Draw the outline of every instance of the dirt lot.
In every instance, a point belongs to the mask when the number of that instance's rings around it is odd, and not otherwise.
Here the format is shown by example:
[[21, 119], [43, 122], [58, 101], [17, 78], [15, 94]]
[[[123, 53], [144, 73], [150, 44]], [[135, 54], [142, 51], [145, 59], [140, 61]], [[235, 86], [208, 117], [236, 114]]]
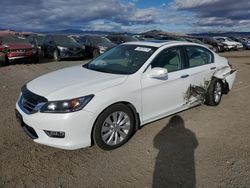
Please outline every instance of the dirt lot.
[[223, 97], [221, 104], [217, 107], [211, 107], [203, 105], [160, 120], [143, 127], [125, 146], [113, 151], [102, 151], [96, 146], [89, 148], [72, 151], [65, 151], [37, 144], [27, 137], [15, 119], [14, 112], [15, 102], [19, 94], [21, 86], [28, 81], [40, 75], [60, 68], [83, 63], [82, 61], [69, 61], [34, 64], [18, 64], [0, 68], [0, 178], [0, 187], [103, 187], [163, 187], [164, 182], [170, 187], [184, 187], [215, 188], [219, 187], [232, 188], [238, 187], [245, 188], [250, 187], [250, 77], [250, 51], [224, 53], [238, 70], [238, 75], [232, 92], [228, 95]]

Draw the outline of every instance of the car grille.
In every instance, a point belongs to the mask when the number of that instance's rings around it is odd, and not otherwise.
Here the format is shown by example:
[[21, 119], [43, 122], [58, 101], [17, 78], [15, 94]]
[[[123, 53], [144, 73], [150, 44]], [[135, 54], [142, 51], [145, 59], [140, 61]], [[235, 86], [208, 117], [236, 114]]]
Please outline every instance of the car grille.
[[23, 53], [30, 51], [32, 49], [11, 49], [10, 51], [12, 52]]
[[69, 48], [69, 51], [73, 54], [79, 54], [77, 53], [81, 52], [82, 49], [80, 48]]
[[30, 114], [37, 112], [43, 104], [45, 104], [48, 100], [45, 98], [36, 94], [35, 94], [28, 90], [26, 86], [25, 85], [22, 89], [22, 93], [20, 98], [18, 102], [19, 106], [25, 113]]

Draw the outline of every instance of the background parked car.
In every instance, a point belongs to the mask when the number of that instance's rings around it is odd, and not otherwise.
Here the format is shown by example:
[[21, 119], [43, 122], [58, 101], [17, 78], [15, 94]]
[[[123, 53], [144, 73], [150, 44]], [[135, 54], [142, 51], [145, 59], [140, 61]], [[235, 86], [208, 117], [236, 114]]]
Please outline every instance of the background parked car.
[[41, 50], [41, 46], [45, 38], [45, 35], [42, 35], [34, 34], [27, 37], [27, 38], [30, 43], [37, 47], [40, 52]]
[[4, 46], [8, 49], [6, 53], [7, 57], [7, 61], [6, 64], [10, 62], [12, 62], [19, 59], [27, 59], [31, 61], [36, 63], [39, 62], [39, 58], [37, 49], [31, 44], [28, 41], [25, 37], [13, 35], [4, 35], [0, 36], [0, 45]]
[[116, 44], [121, 44], [127, 42], [139, 41], [138, 39], [132, 36], [126, 35], [108, 35], [107, 38], [111, 41]]
[[208, 44], [207, 44], [203, 42], [198, 39], [190, 37], [185, 37], [183, 38], [189, 42], [195, 43], [203, 45], [212, 50], [215, 52], [217, 52], [216, 47], [215, 49], [212, 45]]
[[227, 45], [222, 43], [219, 41], [218, 41], [211, 37], [195, 37], [204, 43], [207, 44], [211, 45], [215, 48], [216, 52], [223, 52], [228, 50], [228, 49]]
[[45, 38], [41, 47], [41, 49], [43, 57], [53, 57], [55, 61], [59, 61], [63, 58], [83, 58], [85, 55], [85, 49], [72, 38], [64, 35], [47, 35]]
[[227, 37], [214, 37], [214, 39], [219, 41], [224, 44], [227, 45], [229, 50], [233, 50], [242, 49], [243, 47], [243, 45], [241, 43], [234, 41], [231, 39]]
[[110, 40], [105, 37], [101, 36], [82, 36], [76, 37], [78, 36], [71, 36], [79, 43], [85, 46], [86, 55], [89, 57], [94, 57], [94, 58], [105, 52], [110, 49], [117, 45], [113, 43]]
[[237, 42], [243, 43], [242, 44], [244, 49], [250, 49], [250, 40], [246, 39], [247, 38], [235, 37], [228, 37]]

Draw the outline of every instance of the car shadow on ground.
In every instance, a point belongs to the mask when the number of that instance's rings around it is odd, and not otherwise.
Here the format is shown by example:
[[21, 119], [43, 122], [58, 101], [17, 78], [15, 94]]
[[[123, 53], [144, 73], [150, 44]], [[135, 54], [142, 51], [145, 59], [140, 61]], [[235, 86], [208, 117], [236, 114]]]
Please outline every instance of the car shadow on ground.
[[184, 120], [180, 116], [176, 115], [171, 118], [169, 122], [156, 136], [154, 140], [154, 145], [159, 151], [156, 161], [154, 173], [153, 178], [153, 188], [195, 188], [196, 182], [195, 169], [195, 165], [194, 152], [198, 145], [198, 140], [197, 142], [196, 136], [193, 132], [185, 127]]

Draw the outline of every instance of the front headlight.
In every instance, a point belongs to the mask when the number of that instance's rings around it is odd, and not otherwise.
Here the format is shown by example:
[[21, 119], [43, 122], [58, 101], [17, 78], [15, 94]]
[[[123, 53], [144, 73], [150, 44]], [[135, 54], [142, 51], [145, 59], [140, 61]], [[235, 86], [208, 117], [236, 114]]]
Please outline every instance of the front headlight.
[[58, 48], [60, 51], [64, 51], [68, 49], [68, 48], [60, 46], [58, 46]]
[[68, 113], [78, 111], [83, 109], [90, 101], [94, 96], [95, 95], [90, 95], [82, 97], [73, 99], [60, 101], [52, 101], [48, 102], [41, 108], [40, 112], [45, 113]]
[[104, 46], [99, 46], [100, 53], [104, 53], [108, 48]]

